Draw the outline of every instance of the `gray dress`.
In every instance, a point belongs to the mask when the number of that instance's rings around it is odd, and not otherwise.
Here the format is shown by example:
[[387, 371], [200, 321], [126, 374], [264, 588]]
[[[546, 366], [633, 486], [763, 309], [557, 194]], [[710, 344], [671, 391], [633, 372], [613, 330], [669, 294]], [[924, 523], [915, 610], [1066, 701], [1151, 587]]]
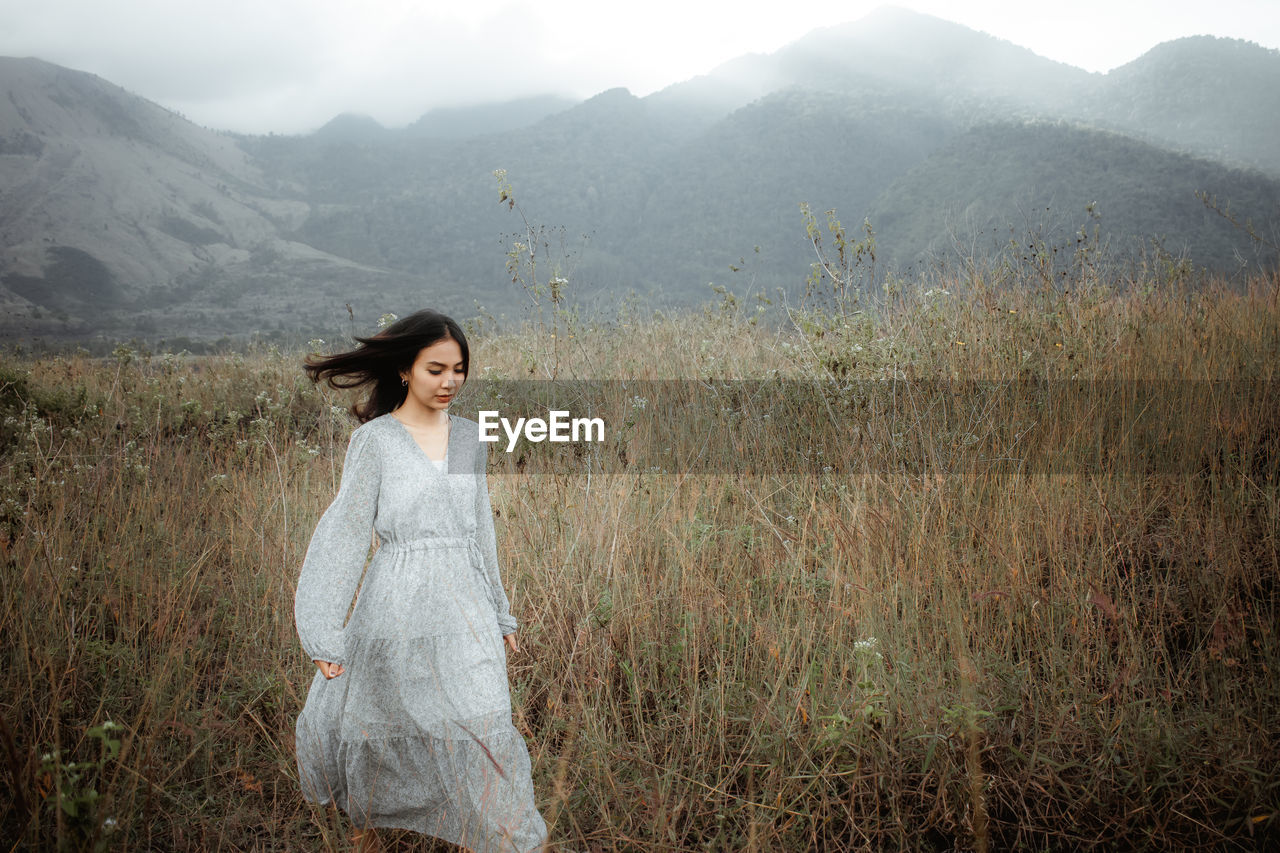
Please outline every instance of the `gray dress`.
[[[342, 663], [345, 673], [328, 681], [317, 671], [296, 727], [296, 748], [302, 791], [314, 803], [336, 802], [358, 826], [399, 827], [429, 834], [477, 851], [536, 850], [546, 839], [546, 826], [535, 807], [527, 747], [512, 722], [503, 635], [517, 630], [499, 575], [495, 535], [485, 475], [486, 445], [479, 443], [476, 422], [451, 415], [446, 472], [431, 462], [401, 422], [385, 414], [357, 428], [351, 436], [338, 495], [318, 523], [303, 564], [294, 601], [299, 638], [308, 658]], [[365, 570], [373, 530], [380, 544]]]

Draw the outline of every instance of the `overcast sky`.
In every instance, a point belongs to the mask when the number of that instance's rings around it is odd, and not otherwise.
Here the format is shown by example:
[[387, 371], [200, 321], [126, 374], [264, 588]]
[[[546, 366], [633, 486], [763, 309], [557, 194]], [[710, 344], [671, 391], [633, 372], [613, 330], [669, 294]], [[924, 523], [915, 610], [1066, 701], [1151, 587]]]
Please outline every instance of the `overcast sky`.
[[[310, 131], [340, 112], [367, 113], [388, 126], [404, 126], [432, 107], [503, 100], [527, 94], [552, 93], [584, 98], [620, 85], [641, 96], [696, 75], [745, 52], [770, 53], [814, 29], [857, 19], [884, 3], [879, 0], [804, 0], [797, 2], [734, 0], [653, 0], [625, 3], [602, 0], [271, 0], [0, 0], [0, 55], [36, 57], [94, 73], [210, 127], [252, 133]], [[1250, 40], [1269, 48], [1280, 48], [1280, 0], [1064, 0], [1051, 4], [1029, 0], [905, 0], [893, 4], [960, 23], [1089, 71], [1105, 71], [1133, 60], [1161, 41], [1204, 33]]]

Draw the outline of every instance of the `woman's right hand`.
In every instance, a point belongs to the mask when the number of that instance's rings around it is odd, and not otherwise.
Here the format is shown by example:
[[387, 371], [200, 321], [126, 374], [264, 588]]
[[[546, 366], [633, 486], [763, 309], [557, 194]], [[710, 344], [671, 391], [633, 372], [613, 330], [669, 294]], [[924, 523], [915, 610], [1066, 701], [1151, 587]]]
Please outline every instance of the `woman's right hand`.
[[344, 673], [345, 669], [341, 664], [318, 660], [313, 661], [327, 680], [338, 676]]

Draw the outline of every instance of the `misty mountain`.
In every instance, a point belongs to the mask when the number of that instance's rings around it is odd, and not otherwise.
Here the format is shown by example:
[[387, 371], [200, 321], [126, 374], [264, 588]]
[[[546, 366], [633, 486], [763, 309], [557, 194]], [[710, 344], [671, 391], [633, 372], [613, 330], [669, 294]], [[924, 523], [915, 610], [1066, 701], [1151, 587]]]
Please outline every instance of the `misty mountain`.
[[855, 95], [790, 88], [765, 97], [726, 116], [672, 157], [644, 207], [637, 239], [638, 254], [651, 260], [645, 265], [651, 287], [686, 279], [697, 285], [724, 281], [729, 264], [750, 258], [752, 274], [779, 287], [802, 281], [812, 257], [802, 226], [800, 203], [808, 203], [817, 212], [836, 207], [857, 222], [893, 180], [922, 162], [960, 130], [924, 100], [878, 94]]
[[902, 268], [937, 256], [955, 235], [987, 234], [982, 250], [995, 251], [1030, 232], [1068, 242], [1082, 224], [1097, 225], [1100, 236], [1131, 256], [1159, 241], [1166, 251], [1227, 272], [1257, 255], [1248, 238], [1202, 206], [1195, 192], [1206, 189], [1242, 209], [1273, 217], [1280, 186], [1274, 180], [1180, 154], [1136, 138], [1061, 120], [998, 120], [999, 112], [980, 124], [969, 110], [955, 109], [923, 86], [907, 91], [869, 84], [833, 91], [791, 87], [756, 100], [696, 130], [668, 97], [637, 98], [622, 90], [609, 91], [518, 133], [473, 140], [464, 146], [345, 149], [345, 169], [335, 160], [318, 161], [310, 185], [359, 176], [335, 193], [353, 201], [315, 212], [300, 233], [311, 245], [381, 267], [436, 269], [443, 287], [467, 289], [470, 282], [501, 279], [506, 250], [520, 221], [495, 202], [494, 165], [507, 169], [519, 199], [537, 222], [564, 226], [550, 261], [574, 272], [575, 295], [591, 299], [631, 291], [690, 303], [704, 297], [709, 282], [798, 290], [812, 260], [798, 210], [803, 201], [819, 212], [834, 207], [851, 227], [868, 215], [879, 234], [879, 257]]
[[1054, 113], [1089, 89], [1097, 75], [1035, 55], [1032, 51], [948, 21], [894, 7], [884, 7], [855, 22], [819, 29], [770, 55], [749, 55], [729, 62], [700, 77], [670, 87], [652, 96], [656, 101], [711, 103], [724, 114], [770, 93], [790, 87], [864, 95], [879, 92], [915, 98], [925, 96], [959, 120], [999, 111], [1002, 115]]
[[[237, 252], [278, 232], [272, 217], [288, 219], [289, 206], [254, 205], [266, 179], [231, 138], [199, 130], [177, 116], [93, 76], [32, 60], [0, 59], [0, 145], [0, 238], [3, 242], [5, 287], [10, 291], [62, 310], [118, 303], [192, 268], [204, 259], [233, 260]], [[96, 270], [92, 284], [80, 292], [73, 269]]]
[[312, 141], [318, 144], [331, 144], [340, 143], [363, 144], [375, 143], [392, 133], [374, 118], [362, 114], [344, 113], [335, 117], [311, 134]]
[[406, 127], [397, 129], [387, 128], [370, 116], [350, 113], [340, 114], [310, 135], [308, 140], [317, 144], [379, 144], [409, 137], [458, 140], [517, 130], [536, 123], [545, 118], [572, 108], [578, 102], [564, 97], [544, 95], [503, 102], [433, 109]]
[[311, 216], [311, 205], [277, 176], [267, 175], [232, 135], [211, 132], [97, 77], [33, 59], [0, 59], [0, 296], [6, 312], [0, 330], [20, 335], [39, 330], [76, 335], [108, 325], [145, 332], [177, 328], [217, 336], [286, 319], [289, 307], [305, 300], [307, 291], [331, 292], [334, 284], [409, 287], [417, 277], [401, 272], [371, 269], [297, 241], [291, 235]]
[[959, 258], [955, 252], [992, 254], [1014, 242], [1062, 253], [1057, 266], [1065, 265], [1082, 229], [1090, 239], [1095, 233], [1116, 255], [1132, 257], [1161, 251], [1224, 272], [1259, 258], [1258, 251], [1227, 220], [1207, 208], [1195, 195], [1209, 188], [1237, 209], [1275, 213], [1280, 194], [1280, 182], [1171, 151], [1120, 134], [1056, 122], [987, 124], [960, 133], [897, 179], [869, 207], [883, 244], [920, 256]]
[[408, 126], [405, 132], [417, 136], [437, 138], [462, 139], [516, 130], [534, 124], [547, 117], [565, 111], [575, 105], [576, 101], [558, 96], [544, 95], [513, 100], [508, 102], [433, 109]]
[[1072, 112], [1097, 123], [1169, 146], [1235, 165], [1250, 166], [1280, 177], [1280, 59], [1280, 52], [1239, 40], [1200, 36], [1163, 43], [1134, 61], [1101, 77], [1078, 101]]
[[[1066, 242], [1085, 224], [1123, 254], [1148, 250], [1153, 241], [1206, 267], [1231, 272], [1241, 261], [1275, 262], [1194, 197], [1207, 190], [1266, 229], [1278, 227], [1280, 190], [1280, 53], [1233, 40], [1193, 38], [1172, 42], [1107, 75], [1088, 74], [960, 26], [900, 10], [883, 10], [853, 24], [820, 30], [769, 56], [749, 55], [642, 99], [618, 88], [576, 104], [549, 97], [430, 112], [407, 128], [387, 129], [368, 117], [344, 114], [309, 136], [240, 137], [208, 131], [95, 77], [34, 60], [0, 60], [0, 290], [6, 335], [82, 335], [91, 331], [209, 338], [258, 330], [326, 331], [349, 326], [348, 309], [361, 329], [381, 313], [431, 304], [466, 316], [477, 308], [517, 314], [526, 299], [504, 267], [513, 241], [538, 237], [543, 276], [555, 270], [570, 279], [573, 298], [606, 307], [631, 292], [685, 305], [706, 299], [708, 282], [798, 293], [812, 261], [798, 206], [836, 210], [851, 230], [869, 216], [882, 266], [904, 269], [951, 252], [955, 241], [994, 252], [1032, 232]], [[520, 211], [499, 203], [494, 169], [505, 169]]]

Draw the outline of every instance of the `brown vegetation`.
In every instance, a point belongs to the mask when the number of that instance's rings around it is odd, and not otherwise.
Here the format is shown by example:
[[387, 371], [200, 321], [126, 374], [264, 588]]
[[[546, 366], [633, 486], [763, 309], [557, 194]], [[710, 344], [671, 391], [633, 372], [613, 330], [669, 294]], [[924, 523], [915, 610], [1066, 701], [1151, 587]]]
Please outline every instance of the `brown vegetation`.
[[[614, 329], [559, 327], [557, 347], [537, 331], [479, 338], [472, 362], [500, 376], [535, 376], [553, 357], [560, 376], [667, 378], [1233, 380], [1248, 390], [1226, 411], [1209, 395], [1190, 422], [1169, 421], [1168, 459], [1036, 474], [990, 473], [954, 446], [956, 435], [915, 427], [923, 452], [900, 464], [892, 451], [893, 424], [861, 423], [866, 462], [854, 475], [736, 476], [646, 471], [498, 471], [490, 478], [505, 574], [525, 647], [510, 667], [518, 724], [529, 740], [539, 797], [554, 838], [568, 849], [666, 850], [1261, 847], [1280, 840], [1280, 678], [1276, 366], [1280, 364], [1278, 280], [1192, 292], [1153, 278], [1118, 291], [1085, 280], [1068, 289], [986, 281], [977, 275], [895, 294], [876, 312], [811, 311], [780, 332], [729, 303], [685, 319], [633, 318]], [[5, 649], [0, 687], [0, 836], [17, 849], [348, 850], [345, 820], [300, 799], [292, 750], [293, 725], [313, 666], [300, 653], [292, 623], [292, 591], [312, 527], [335, 490], [349, 423], [342, 404], [305, 382], [297, 353], [218, 357], [140, 356], [120, 349], [115, 358], [6, 359], [0, 381], [4, 475], [0, 483], [0, 630]], [[407, 834], [389, 834], [390, 849], [435, 849]]]

